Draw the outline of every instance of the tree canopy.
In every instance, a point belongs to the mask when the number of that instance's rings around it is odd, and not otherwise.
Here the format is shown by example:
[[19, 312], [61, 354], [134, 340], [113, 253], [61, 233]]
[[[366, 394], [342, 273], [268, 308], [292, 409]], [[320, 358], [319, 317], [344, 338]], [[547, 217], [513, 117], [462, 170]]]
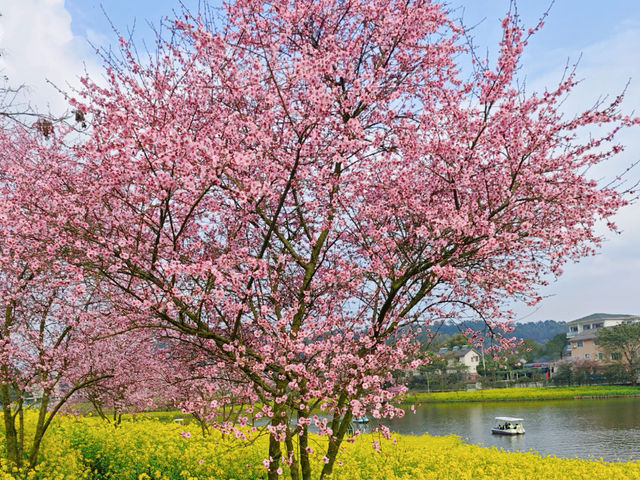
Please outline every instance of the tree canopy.
[[601, 348], [607, 352], [613, 358], [618, 357], [617, 361], [623, 366], [634, 386], [637, 382], [640, 364], [640, 323], [622, 323], [613, 327], [597, 329], [597, 340]]
[[[142, 60], [132, 43], [122, 38], [122, 59], [107, 55], [106, 80], [86, 79], [70, 103], [88, 125], [85, 138], [75, 143], [60, 128], [40, 140], [57, 143], [59, 155], [21, 185], [36, 211], [42, 244], [100, 294], [100, 312], [110, 335], [153, 329], [181, 360], [186, 381], [175, 399], [225, 432], [244, 439], [257, 433], [250, 420], [266, 419], [270, 439], [265, 461], [269, 480], [275, 480], [287, 468], [293, 480], [311, 478], [311, 462], [322, 461], [321, 479], [330, 476], [353, 416], [391, 417], [404, 414], [391, 401], [406, 390], [391, 374], [424, 364], [415, 336], [433, 321], [470, 313], [479, 316], [492, 334], [509, 330], [505, 298], [539, 302], [538, 288], [567, 261], [591, 254], [600, 242], [595, 222], [609, 219], [627, 200], [617, 184], [602, 186], [584, 174], [588, 169], [621, 151], [615, 139], [619, 130], [638, 122], [620, 112], [621, 97], [565, 119], [560, 106], [577, 81], [571, 72], [555, 87], [540, 93], [525, 92], [517, 81], [518, 62], [532, 30], [524, 29], [514, 12], [505, 16], [496, 64], [481, 63], [465, 42], [465, 30], [450, 20], [443, 5], [426, 1], [303, 0], [262, 2], [239, 0], [226, 5], [226, 20], [219, 25], [187, 15], [167, 25], [154, 53]], [[328, 438], [325, 450], [317, 453], [309, 443], [309, 426]], [[224, 405], [242, 405], [235, 418], [222, 416]], [[12, 168], [25, 180], [24, 166], [13, 157]], [[511, 339], [498, 336], [497, 348], [511, 345]], [[484, 340], [468, 331], [475, 344]]]

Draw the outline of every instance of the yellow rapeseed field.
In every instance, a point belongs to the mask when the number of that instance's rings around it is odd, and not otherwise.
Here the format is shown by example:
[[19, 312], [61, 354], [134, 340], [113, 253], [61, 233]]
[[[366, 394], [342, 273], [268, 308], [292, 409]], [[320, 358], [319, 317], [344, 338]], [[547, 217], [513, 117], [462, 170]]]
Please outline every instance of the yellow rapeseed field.
[[[244, 480], [265, 478], [266, 472], [261, 463], [265, 456], [266, 437], [262, 437], [247, 445], [218, 434], [204, 437], [195, 426], [183, 426], [151, 419], [128, 420], [116, 428], [92, 417], [60, 417], [48, 434], [42, 453], [42, 460], [36, 470], [28, 473], [12, 472], [5, 462], [0, 459], [0, 480], [28, 479], [67, 480], [89, 479], [148, 480]], [[381, 480], [385, 479], [422, 480], [472, 479], [481, 480], [508, 478], [512, 480], [567, 479], [611, 480], [640, 479], [640, 462], [611, 463], [589, 460], [542, 457], [534, 453], [512, 453], [497, 449], [464, 444], [456, 436], [396, 436], [396, 441], [387, 441], [374, 434], [368, 434], [343, 447], [333, 478], [337, 480]], [[321, 469], [322, 443], [316, 443], [315, 448], [318, 455], [314, 462], [316, 473]], [[372, 448], [372, 442], [379, 442], [379, 452]]]

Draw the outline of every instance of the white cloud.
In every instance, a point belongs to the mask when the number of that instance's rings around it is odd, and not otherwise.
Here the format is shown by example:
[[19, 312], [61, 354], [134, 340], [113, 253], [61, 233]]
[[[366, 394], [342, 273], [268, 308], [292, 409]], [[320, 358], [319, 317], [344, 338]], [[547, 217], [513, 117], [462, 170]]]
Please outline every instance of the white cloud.
[[[584, 259], [579, 263], [566, 266], [564, 276], [541, 291], [547, 297], [535, 308], [516, 307], [518, 317], [528, 320], [540, 320], [544, 319], [569, 320], [596, 312], [640, 314], [640, 291], [636, 278], [640, 268], [640, 204], [636, 203], [622, 209], [614, 219], [622, 233], [618, 235], [609, 232], [605, 234], [605, 241], [597, 256]], [[577, 77], [583, 80], [570, 96], [564, 106], [564, 111], [572, 115], [592, 105], [598, 98], [606, 94], [610, 100], [623, 91], [627, 81], [631, 80], [623, 105], [623, 111], [639, 115], [640, 111], [632, 112], [640, 103], [640, 51], [637, 47], [640, 43], [640, 27], [636, 25], [626, 25], [609, 38], [585, 47], [577, 71]], [[546, 86], [552, 88], [561, 77], [565, 59], [577, 60], [579, 52], [564, 50], [559, 48], [540, 52], [534, 63], [537, 75], [529, 85], [531, 91], [541, 91]], [[626, 151], [615, 159], [594, 169], [590, 174], [595, 178], [613, 178], [633, 162], [640, 160], [640, 129], [636, 127], [623, 133], [619, 139], [626, 147]], [[627, 185], [631, 185], [640, 178], [640, 166], [629, 172]], [[545, 62], [550, 68], [544, 73], [538, 68]]]
[[69, 85], [77, 86], [79, 77], [84, 74], [85, 64], [89, 71], [96, 70], [92, 52], [85, 39], [73, 35], [71, 29], [71, 16], [65, 9], [63, 0], [0, 0], [0, 47], [2, 54], [0, 58], [0, 72], [7, 77], [11, 86], [26, 85], [25, 97], [38, 111], [61, 115], [67, 108], [64, 98], [48, 81], [64, 91], [69, 91]]

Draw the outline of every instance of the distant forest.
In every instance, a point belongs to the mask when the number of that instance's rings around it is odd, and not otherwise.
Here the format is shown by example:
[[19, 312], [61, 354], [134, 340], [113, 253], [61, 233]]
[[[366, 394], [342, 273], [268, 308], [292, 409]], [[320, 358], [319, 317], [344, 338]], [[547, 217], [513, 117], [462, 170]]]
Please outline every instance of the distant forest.
[[[506, 336], [514, 336], [519, 339], [531, 339], [543, 345], [558, 333], [568, 333], [568, 328], [565, 322], [560, 322], [553, 320], [540, 321], [514, 324], [514, 331]], [[445, 323], [440, 325], [436, 324], [431, 326], [431, 331], [437, 331], [440, 336], [445, 336], [449, 337], [468, 328], [473, 330], [482, 332], [485, 327], [484, 322], [478, 320], [476, 321], [466, 321], [461, 324]]]

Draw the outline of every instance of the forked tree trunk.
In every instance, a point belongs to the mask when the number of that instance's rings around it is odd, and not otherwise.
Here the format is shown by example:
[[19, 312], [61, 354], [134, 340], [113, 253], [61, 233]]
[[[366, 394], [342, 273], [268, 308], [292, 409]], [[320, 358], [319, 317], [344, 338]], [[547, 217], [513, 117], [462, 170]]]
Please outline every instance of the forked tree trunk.
[[335, 423], [339, 426], [336, 433], [334, 429], [334, 435], [329, 437], [329, 443], [326, 456], [329, 462], [324, 465], [320, 478], [321, 480], [332, 474], [339, 450], [352, 419], [352, 414], [349, 410], [341, 420]]

